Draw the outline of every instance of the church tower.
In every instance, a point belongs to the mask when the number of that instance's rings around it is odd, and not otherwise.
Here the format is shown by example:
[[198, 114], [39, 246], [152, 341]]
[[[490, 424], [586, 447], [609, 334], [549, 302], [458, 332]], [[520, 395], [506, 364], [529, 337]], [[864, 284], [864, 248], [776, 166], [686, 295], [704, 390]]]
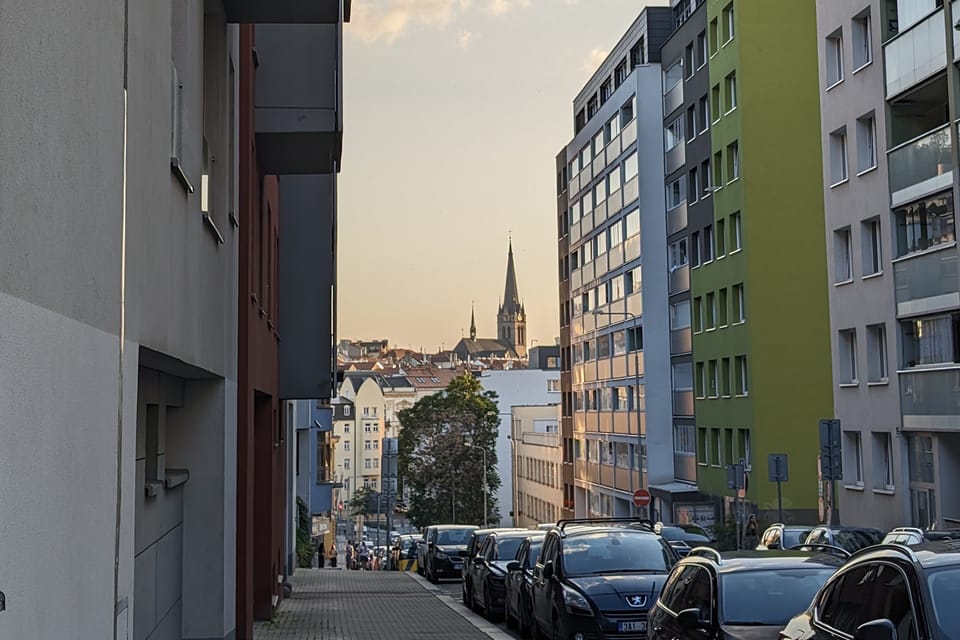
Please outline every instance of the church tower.
[[511, 239], [509, 243], [506, 279], [504, 297], [499, 309], [497, 321], [498, 329], [498, 340], [502, 343], [509, 346], [522, 358], [527, 358], [526, 340], [526, 317], [524, 307], [519, 298]]
[[476, 340], [476, 333], [477, 333], [475, 321], [475, 315], [473, 306], [472, 304], [471, 311], [471, 319], [470, 328], [469, 332], [470, 340]]

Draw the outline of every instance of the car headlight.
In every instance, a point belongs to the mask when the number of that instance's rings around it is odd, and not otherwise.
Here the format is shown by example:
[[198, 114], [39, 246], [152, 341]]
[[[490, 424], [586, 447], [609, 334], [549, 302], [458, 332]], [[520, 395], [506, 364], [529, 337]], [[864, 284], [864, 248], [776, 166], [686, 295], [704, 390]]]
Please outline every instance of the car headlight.
[[448, 559], [449, 556], [445, 553], [440, 551], [437, 551], [435, 555], [436, 559]]
[[564, 585], [563, 592], [563, 596], [565, 605], [568, 612], [572, 614], [587, 615], [593, 615], [592, 607], [586, 597], [578, 591]]

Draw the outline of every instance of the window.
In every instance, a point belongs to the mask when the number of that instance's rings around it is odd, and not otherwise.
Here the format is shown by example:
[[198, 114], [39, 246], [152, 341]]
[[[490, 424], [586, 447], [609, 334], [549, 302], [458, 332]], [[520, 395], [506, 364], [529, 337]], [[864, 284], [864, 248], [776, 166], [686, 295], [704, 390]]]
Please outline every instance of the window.
[[672, 365], [672, 387], [674, 391], [692, 391], [694, 387], [692, 365], [688, 362], [681, 362]]
[[638, 164], [637, 153], [634, 152], [624, 160], [624, 181], [628, 181], [637, 176], [638, 172]]
[[879, 218], [875, 218], [861, 223], [861, 241], [863, 265], [863, 276], [878, 274], [882, 272], [882, 249], [881, 224]]
[[875, 116], [873, 112], [857, 119], [857, 143], [858, 173], [862, 173], [877, 167]]
[[635, 109], [634, 110], [635, 95], [621, 107], [620, 114], [621, 128], [625, 126], [634, 119]]
[[702, 258], [704, 263], [711, 262], [714, 258], [715, 253], [714, 250], [714, 238], [713, 225], [706, 225], [703, 230], [703, 245]]
[[614, 332], [612, 335], [613, 345], [613, 355], [622, 355], [627, 353], [626, 332], [622, 330]]
[[699, 174], [697, 168], [692, 168], [688, 174], [687, 187], [687, 194], [686, 198], [688, 203], [692, 204], [698, 202], [700, 191], [700, 185]]
[[706, 32], [704, 31], [697, 36], [697, 70], [706, 64], [708, 57], [708, 48]]
[[723, 156], [721, 151], [719, 151], [714, 154], [713, 164], [712, 185], [716, 186], [718, 189], [723, 186]]
[[594, 187], [594, 204], [596, 208], [606, 200], [606, 181], [601, 181]]
[[698, 464], [705, 465], [707, 464], [707, 441], [706, 428], [701, 427], [697, 429], [697, 460]]
[[645, 58], [645, 52], [644, 39], [641, 37], [637, 44], [633, 46], [630, 52], [630, 63], [631, 69], [639, 65], [646, 63]]
[[627, 344], [630, 352], [643, 350], [643, 326], [635, 327], [627, 329]]
[[600, 94], [600, 98], [601, 104], [605, 103], [609, 98], [612, 93], [612, 84], [610, 78], [601, 85]]
[[682, 239], [669, 245], [668, 251], [669, 267], [671, 272], [672, 272], [688, 264], [687, 245], [687, 238]]
[[665, 130], [665, 151], [668, 152], [684, 142], [684, 123], [683, 118], [677, 118], [668, 125]]
[[624, 274], [624, 283], [625, 293], [628, 295], [639, 293], [642, 289], [642, 268], [638, 266]]
[[733, 285], [733, 320], [734, 324], [744, 322], [745, 320], [745, 306], [744, 287], [743, 283]]
[[952, 194], [948, 193], [905, 206], [895, 211], [895, 218], [897, 226], [897, 242], [898, 256], [902, 256], [918, 251], [922, 251], [943, 244], [956, 242]]
[[614, 194], [621, 188], [622, 184], [620, 167], [616, 166], [607, 176], [607, 190], [609, 194]]
[[667, 210], [673, 209], [683, 204], [686, 199], [686, 176], [681, 175], [667, 186], [666, 201]]
[[730, 249], [731, 253], [742, 249], [742, 238], [741, 215], [738, 211], [730, 215]]
[[707, 330], [716, 328], [717, 316], [716, 298], [715, 293], [711, 292], [706, 294], [705, 301], [706, 322], [705, 326]]
[[370, 469], [372, 468], [371, 459], [369, 458], [365, 458], [364, 463], [364, 468], [366, 469]]
[[728, 183], [739, 179], [740, 175], [740, 164], [738, 142], [733, 142], [727, 146], [727, 167]]
[[587, 107], [587, 116], [588, 120], [594, 116], [598, 110], [599, 104], [598, 97], [596, 93], [588, 100]]
[[891, 433], [887, 432], [873, 432], [874, 487], [883, 490], [894, 490], [894, 477], [892, 443]]
[[695, 388], [695, 397], [701, 399], [705, 398], [706, 380], [706, 371], [704, 362], [697, 362], [696, 365]]
[[[730, 358], [723, 358], [721, 362], [721, 392], [723, 397], [730, 397], [731, 393], [731, 363]], [[732, 460], [732, 455], [728, 458]], [[732, 441], [732, 434], [730, 438]]]
[[957, 341], [955, 336], [960, 335], [960, 315], [943, 316], [901, 322], [904, 365], [909, 368], [919, 366], [937, 364], [948, 364], [960, 361], [960, 356], [957, 352]]
[[726, 253], [726, 235], [725, 220], [721, 219], [716, 222], [716, 230], [715, 237], [717, 256], [722, 258]]
[[696, 136], [697, 129], [696, 116], [696, 105], [692, 105], [687, 109], [684, 126], [686, 137], [688, 141], [693, 140]]
[[692, 253], [691, 258], [691, 265], [695, 268], [701, 265], [700, 254], [700, 233], [695, 231], [691, 235], [690, 248]]
[[701, 198], [709, 197], [712, 191], [711, 168], [711, 162], [709, 158], [700, 164], [700, 172], [699, 172], [702, 182]]
[[842, 283], [850, 281], [853, 277], [852, 270], [852, 262], [851, 258], [852, 252], [850, 227], [835, 230], [834, 235], [835, 271], [834, 283]]
[[872, 60], [871, 21], [871, 17], [869, 8], [852, 20], [852, 62], [855, 71], [869, 64]]
[[747, 469], [749, 470], [751, 465], [751, 434], [749, 429], [739, 429], [738, 448], [738, 458], [743, 460]]
[[692, 456], [696, 454], [696, 429], [694, 425], [688, 425], [674, 424], [674, 453], [679, 455]]
[[709, 129], [710, 121], [710, 113], [708, 97], [705, 95], [698, 100], [697, 117], [698, 129], [700, 133], [704, 133]]
[[[351, 407], [348, 405], [344, 405], [343, 409], [343, 413], [345, 417], [349, 417], [351, 414]], [[344, 427], [347, 432], [349, 431], [349, 427]]]
[[708, 385], [709, 395], [712, 399], [718, 397], [719, 393], [719, 368], [717, 360], [710, 360], [708, 366]]
[[712, 457], [714, 461], [714, 465], [719, 467], [724, 465], [722, 443], [722, 433], [720, 429], [712, 429]]
[[689, 328], [691, 324], [690, 311], [690, 303], [689, 299], [670, 304], [670, 326], [671, 330], [676, 330]]
[[844, 437], [843, 450], [845, 479], [848, 484], [853, 484], [857, 486], [863, 486], [862, 446], [861, 435], [860, 431], [844, 431]]
[[614, 85], [617, 89], [623, 82], [626, 78], [628, 72], [627, 67], [626, 61], [624, 60], [616, 67], [614, 77]]
[[665, 96], [668, 93], [683, 80], [683, 68], [682, 59], [678, 59], [665, 69], [663, 73], [663, 90]]
[[711, 57], [719, 51], [719, 26], [718, 19], [714, 18], [709, 25], [709, 48]]
[[635, 210], [625, 216], [625, 224], [626, 230], [625, 237], [629, 238], [640, 233], [639, 214], [639, 210]]
[[718, 318], [719, 326], [724, 327], [728, 325], [728, 292], [726, 287], [719, 289], [718, 294]]
[[343, 467], [345, 470], [349, 470], [350, 468], [350, 462], [349, 458], [343, 460]]
[[621, 299], [625, 296], [624, 285], [624, 275], [620, 275], [613, 278], [610, 282], [611, 293], [610, 297], [611, 301], [616, 301]]
[[694, 333], [698, 333], [702, 331], [704, 327], [704, 313], [702, 301], [702, 297], [695, 297], [693, 301], [693, 327]]
[[733, 111], [737, 106], [736, 73], [732, 73], [725, 78], [725, 112]]
[[724, 45], [734, 38], [735, 34], [735, 19], [733, 2], [732, 2], [722, 11], [723, 21], [723, 25]]
[[683, 65], [685, 68], [685, 77], [688, 79], [694, 75], [695, 68], [694, 53], [694, 46], [692, 42], [685, 47], [684, 61]]
[[621, 130], [619, 116], [616, 115], [608, 121], [605, 126], [605, 138], [608, 143], [618, 136]]
[[748, 383], [747, 358], [745, 355], [735, 356], [735, 394], [739, 396], [744, 396], [748, 395], [749, 386]]
[[839, 341], [839, 377], [840, 384], [845, 384], [854, 385], [858, 384], [856, 329], [846, 329], [838, 331]]
[[826, 38], [825, 47], [826, 81], [828, 89], [843, 80], [842, 30], [838, 30]]
[[345, 440], [343, 444], [343, 447], [344, 451], [349, 451], [350, 449], [350, 442], [349, 440]]
[[719, 122], [722, 113], [721, 96], [720, 86], [719, 84], [712, 87], [711, 91], [710, 108], [711, 112], [713, 115], [713, 122], [715, 123]]

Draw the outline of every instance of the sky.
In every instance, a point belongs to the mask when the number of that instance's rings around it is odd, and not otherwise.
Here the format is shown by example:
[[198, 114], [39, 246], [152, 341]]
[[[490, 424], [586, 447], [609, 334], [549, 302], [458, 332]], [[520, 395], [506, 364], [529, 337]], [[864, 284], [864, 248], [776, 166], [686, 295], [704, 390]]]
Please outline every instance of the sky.
[[573, 136], [572, 100], [645, 5], [667, 5], [667, 0], [353, 0], [351, 22], [344, 27], [344, 145], [339, 187], [338, 252], [338, 338], [365, 339], [387, 338], [392, 346], [433, 351], [452, 348], [469, 330], [471, 305], [475, 303], [478, 337], [496, 337], [496, 310], [504, 291], [508, 238], [512, 235], [519, 290], [527, 311], [527, 334], [532, 344], [553, 344], [559, 335], [555, 156]]

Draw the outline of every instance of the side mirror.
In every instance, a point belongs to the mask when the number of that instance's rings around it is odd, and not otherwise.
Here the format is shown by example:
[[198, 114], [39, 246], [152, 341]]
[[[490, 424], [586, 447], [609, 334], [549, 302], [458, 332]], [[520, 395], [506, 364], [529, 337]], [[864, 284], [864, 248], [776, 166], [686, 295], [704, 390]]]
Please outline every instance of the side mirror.
[[548, 561], [544, 566], [542, 570], [542, 575], [543, 579], [548, 580], [554, 579], [555, 575], [555, 570], [554, 566], [553, 561]]
[[677, 622], [681, 628], [689, 630], [695, 630], [702, 629], [705, 625], [701, 619], [699, 609], [695, 608], [690, 608], [679, 612], [677, 615]]
[[520, 563], [516, 561], [510, 561], [506, 566], [507, 571], [510, 572], [520, 571], [521, 567]]
[[866, 623], [858, 627], [854, 635], [854, 640], [897, 640], [897, 633], [895, 625], [889, 619], [878, 619]]

